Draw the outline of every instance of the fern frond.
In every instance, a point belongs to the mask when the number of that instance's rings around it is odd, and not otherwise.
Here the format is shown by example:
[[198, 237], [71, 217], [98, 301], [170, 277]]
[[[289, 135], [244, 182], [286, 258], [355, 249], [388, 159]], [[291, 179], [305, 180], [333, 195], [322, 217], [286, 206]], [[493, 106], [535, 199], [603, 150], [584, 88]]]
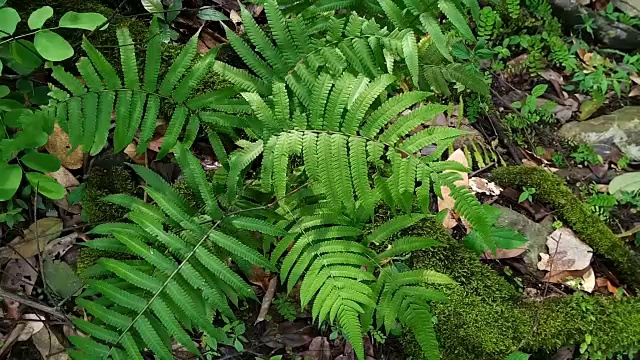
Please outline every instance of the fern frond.
[[125, 87], [132, 90], [140, 88], [135, 52], [135, 48], [133, 40], [127, 28], [119, 28], [116, 32], [119, 48], [124, 79]]

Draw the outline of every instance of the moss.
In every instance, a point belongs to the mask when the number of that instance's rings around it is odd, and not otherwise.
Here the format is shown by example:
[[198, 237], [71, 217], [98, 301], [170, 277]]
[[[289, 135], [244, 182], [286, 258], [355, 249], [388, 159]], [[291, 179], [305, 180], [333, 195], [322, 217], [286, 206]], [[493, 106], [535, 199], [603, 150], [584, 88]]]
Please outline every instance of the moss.
[[[204, 76], [200, 83], [193, 91], [194, 94], [200, 94], [232, 86], [233, 84], [229, 82], [215, 72], [211, 70], [208, 74]], [[163, 44], [161, 59], [161, 65], [159, 73], [159, 79], [163, 79], [170, 67], [183, 49], [184, 45], [171, 43], [169, 44]], [[175, 105], [166, 101], [162, 101], [161, 112], [164, 118], [169, 119]], [[193, 64], [205, 55], [199, 53], [194, 57]]]
[[136, 195], [137, 186], [128, 168], [123, 165], [102, 160], [99, 164], [95, 164], [85, 178], [86, 187], [83, 198], [83, 208], [86, 214], [87, 221], [92, 224], [121, 221], [127, 212], [127, 209], [119, 205], [109, 203], [102, 200], [105, 196], [113, 194], [125, 194]]
[[578, 235], [580, 239], [593, 248], [596, 253], [611, 261], [622, 277], [623, 281], [637, 289], [640, 289], [640, 257], [624, 244], [620, 238], [616, 237], [604, 222], [596, 215], [592, 213], [584, 203], [573, 194], [562, 179], [540, 168], [535, 167], [516, 166], [498, 168], [492, 172], [492, 179], [502, 186], [507, 186], [519, 189], [526, 187], [532, 187], [537, 190], [533, 195], [534, 199], [552, 206], [556, 215]]
[[[414, 254], [410, 259], [410, 266], [436, 270], [451, 276], [460, 285], [440, 288], [448, 295], [449, 301], [445, 303], [433, 303], [433, 311], [437, 318], [436, 329], [444, 359], [502, 360], [510, 353], [517, 349], [532, 353], [541, 352], [550, 353], [563, 346], [581, 344], [587, 334], [593, 338], [590, 352], [600, 349], [602, 353], [615, 353], [635, 349], [640, 345], [640, 300], [636, 298], [625, 298], [621, 299], [576, 295], [537, 302], [523, 299], [509, 283], [490, 268], [479, 261], [476, 256], [451, 237], [439, 224], [427, 220], [398, 235], [414, 235], [421, 234], [437, 240], [444, 245]], [[423, 359], [419, 348], [411, 336], [405, 334], [403, 340], [407, 358]]]

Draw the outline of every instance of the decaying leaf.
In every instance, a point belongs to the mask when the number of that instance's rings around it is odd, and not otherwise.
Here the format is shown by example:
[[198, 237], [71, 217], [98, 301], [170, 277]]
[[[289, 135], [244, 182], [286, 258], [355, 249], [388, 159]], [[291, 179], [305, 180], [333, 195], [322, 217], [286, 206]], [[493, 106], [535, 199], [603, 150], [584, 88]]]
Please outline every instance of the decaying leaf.
[[[40, 251], [44, 250], [46, 245], [52, 240], [58, 238], [62, 232], [63, 226], [62, 219], [50, 217], [41, 219], [30, 225], [28, 229], [24, 231], [24, 236], [13, 239], [8, 246], [0, 248], [0, 258], [29, 258], [35, 255]], [[38, 236], [35, 235], [37, 231]]]
[[292, 323], [288, 322], [277, 324], [271, 327], [261, 336], [260, 340], [267, 346], [273, 348], [298, 347], [307, 345], [314, 339], [314, 327], [304, 322], [296, 322]]
[[540, 254], [541, 260], [538, 264], [538, 269], [547, 271], [580, 270], [587, 268], [590, 264], [593, 253], [593, 249], [578, 239], [571, 229], [564, 227], [554, 231], [547, 239], [547, 246], [549, 250], [549, 254]]
[[71, 267], [65, 262], [55, 260], [55, 261], [48, 260], [44, 262], [44, 276], [47, 281], [47, 285], [59, 296], [63, 298], [71, 297], [83, 287], [83, 282], [75, 273]]
[[632, 88], [628, 95], [630, 97], [636, 97], [640, 96], [640, 86], [635, 86], [637, 87]]
[[[7, 264], [5, 268], [0, 281], [0, 286], [4, 289], [16, 293], [21, 293], [27, 295], [31, 294], [38, 275], [36, 268], [36, 262], [34, 257], [23, 259], [11, 259]], [[16, 301], [4, 298], [7, 309], [6, 317], [12, 319], [16, 319], [19, 317], [18, 308], [20, 304]]]
[[580, 106], [580, 113], [578, 119], [581, 121], [585, 120], [592, 116], [598, 109], [604, 105], [604, 98], [603, 97], [599, 98], [594, 98], [584, 101]]
[[32, 335], [40, 331], [44, 326], [45, 318], [39, 315], [30, 313], [31, 314], [25, 314], [21, 317], [24, 319], [25, 326], [20, 334], [17, 339], [17, 341], [25, 341], [31, 338]]
[[79, 181], [76, 178], [67, 168], [61, 167], [58, 171], [49, 173], [46, 174], [54, 179], [63, 186], [68, 189], [68, 188], [75, 187], [80, 185]]
[[72, 148], [69, 142], [69, 137], [58, 124], [54, 124], [54, 130], [49, 137], [45, 147], [47, 151], [60, 159], [62, 166], [68, 169], [77, 169], [83, 166], [83, 162], [84, 154], [81, 146], [77, 147], [73, 152], [69, 153]]
[[306, 359], [315, 360], [331, 360], [331, 349], [329, 341], [326, 337], [318, 336], [313, 339], [309, 346], [308, 350], [298, 354]]
[[469, 179], [469, 184], [471, 191], [475, 194], [479, 193], [493, 196], [500, 195], [503, 189], [496, 184], [486, 179], [478, 177], [473, 177]]
[[70, 360], [69, 356], [66, 352], [64, 347], [59, 341], [55, 334], [51, 332], [51, 327], [46, 327], [33, 334], [32, 339], [34, 344], [40, 353], [43, 359], [52, 360]]
[[124, 153], [128, 155], [136, 164], [140, 165], [144, 165], [145, 163], [145, 155], [144, 153], [140, 154], [137, 154], [137, 147], [138, 146], [133, 143], [131, 143], [124, 149]]
[[619, 289], [615, 286], [606, 278], [597, 278], [596, 280], [596, 284], [597, 288], [606, 287], [607, 291], [614, 295], [618, 294]]
[[621, 197], [624, 191], [633, 193], [640, 190], [640, 172], [632, 172], [619, 175], [612, 179], [609, 185], [609, 193], [617, 197]]
[[[451, 190], [447, 187], [444, 186], [441, 188], [442, 198], [438, 198], [438, 211], [449, 210], [449, 214], [445, 218], [443, 222], [443, 227], [450, 229], [456, 226], [457, 222], [452, 212], [455, 204], [455, 201], [451, 195]], [[458, 149], [449, 156], [448, 161], [456, 161], [467, 167], [469, 166], [468, 161], [462, 149]], [[469, 186], [469, 178], [467, 173], [459, 172], [462, 178], [462, 179], [455, 182], [455, 185], [460, 186]]]

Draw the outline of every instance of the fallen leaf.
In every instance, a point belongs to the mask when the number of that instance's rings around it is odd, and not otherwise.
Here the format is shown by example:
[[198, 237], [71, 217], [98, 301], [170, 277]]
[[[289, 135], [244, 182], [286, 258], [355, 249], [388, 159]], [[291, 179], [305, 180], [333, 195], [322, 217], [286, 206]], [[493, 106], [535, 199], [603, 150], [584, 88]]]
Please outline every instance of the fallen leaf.
[[299, 355], [306, 359], [307, 357], [311, 360], [331, 360], [331, 348], [328, 340], [326, 337], [318, 336], [313, 339], [309, 346], [308, 350], [301, 353]]
[[598, 288], [602, 288], [606, 287], [607, 291], [614, 295], [616, 295], [619, 291], [617, 287], [612, 284], [611, 283], [607, 278], [597, 278], [596, 281], [596, 285]]
[[631, 80], [638, 85], [640, 85], [640, 76], [636, 75], [631, 75], [629, 76], [630, 80]]
[[55, 123], [53, 132], [49, 137], [45, 147], [49, 153], [59, 158], [61, 161], [62, 166], [68, 169], [79, 169], [83, 164], [84, 156], [82, 146], [77, 147], [74, 151], [69, 154], [69, 152], [72, 148], [69, 142], [69, 137], [59, 125]]
[[269, 273], [265, 272], [263, 268], [254, 264], [252, 267], [252, 273], [248, 275], [248, 280], [252, 283], [262, 288], [262, 290], [266, 292], [270, 285], [270, 281], [273, 276]]
[[490, 251], [486, 251], [481, 258], [488, 259], [503, 259], [516, 257], [520, 255], [526, 251], [526, 244], [516, 249], [505, 249], [497, 248], [495, 255]]
[[[28, 258], [38, 254], [39, 249], [41, 252], [50, 241], [59, 237], [63, 228], [62, 219], [50, 217], [41, 219], [30, 225], [24, 233], [23, 237], [18, 236], [10, 242], [8, 246], [0, 248], [0, 258]], [[36, 230], [38, 234], [36, 238]]]
[[24, 319], [25, 326], [20, 334], [17, 339], [17, 341], [25, 341], [31, 338], [32, 335], [40, 331], [44, 326], [45, 318], [35, 314], [25, 314], [21, 317]]
[[70, 297], [79, 291], [83, 286], [82, 280], [80, 279], [66, 262], [55, 260], [53, 261], [49, 260], [44, 262], [43, 269], [44, 276], [47, 281], [47, 285], [58, 295], [63, 298], [67, 298]]
[[546, 244], [549, 250], [549, 254], [540, 254], [541, 260], [538, 264], [538, 269], [547, 271], [576, 270], [582, 270], [589, 266], [593, 253], [593, 249], [578, 239], [571, 229], [564, 227], [556, 230], [548, 236]]
[[156, 136], [158, 137], [154, 137], [149, 143], [148, 149], [153, 151], [156, 152], [160, 152], [160, 147], [161, 149], [164, 140], [164, 136]]
[[[456, 226], [457, 222], [453, 214], [452, 214], [455, 203], [455, 201], [451, 195], [451, 191], [448, 187], [444, 186], [441, 189], [442, 198], [438, 198], [438, 211], [449, 210], [449, 213], [443, 221], [443, 227], [450, 229]], [[454, 161], [458, 162], [464, 166], [469, 167], [468, 161], [462, 149], [458, 149], [449, 156], [448, 161]], [[467, 172], [457, 172], [461, 175], [462, 179], [455, 182], [455, 185], [460, 186], [469, 186], [469, 178]]]
[[70, 234], [56, 239], [48, 243], [45, 248], [43, 252], [45, 258], [58, 258], [65, 254], [76, 242], [76, 240], [79, 236], [79, 234], [75, 232]]
[[276, 324], [265, 331], [265, 333], [259, 338], [265, 345], [275, 349], [289, 347], [293, 348], [298, 347], [305, 346], [313, 340], [315, 331], [313, 326], [308, 324], [305, 322], [296, 322], [292, 323], [288, 322], [283, 322], [285, 323]]
[[587, 268], [580, 270], [571, 270], [551, 271], [545, 274], [543, 280], [548, 282], [557, 283], [565, 283], [568, 279], [575, 278], [580, 278], [589, 270]]
[[124, 150], [124, 153], [128, 155], [136, 164], [140, 165], [144, 165], [145, 163], [145, 155], [144, 153], [140, 154], [137, 154], [137, 147], [134, 143], [130, 143]]
[[52, 360], [69, 360], [71, 359], [65, 350], [64, 346], [59, 341], [56, 335], [52, 333], [50, 327], [46, 327], [41, 330], [33, 334], [32, 339], [33, 343], [40, 353], [43, 359]]
[[469, 184], [471, 189], [474, 194], [478, 194], [478, 193], [495, 196], [500, 194], [504, 190], [500, 186], [486, 179], [478, 177], [473, 177], [469, 179]]
[[[4, 289], [16, 293], [21, 293], [29, 296], [32, 293], [34, 285], [38, 277], [38, 273], [36, 269], [36, 262], [34, 257], [23, 259], [11, 259], [7, 264], [0, 280], [0, 286]], [[7, 310], [6, 318], [15, 319], [19, 318], [18, 309], [20, 304], [16, 301], [4, 298], [4, 300]]]
[[79, 186], [80, 183], [72, 173], [64, 167], [61, 167], [58, 171], [54, 172], [46, 173], [46, 174], [54, 179], [63, 186], [68, 189], [69, 188]]
[[631, 172], [619, 175], [612, 179], [609, 185], [609, 193], [617, 197], [621, 197], [622, 192], [624, 191], [633, 193], [640, 190], [640, 172]]
[[581, 121], [585, 120], [592, 116], [604, 103], [604, 98], [592, 98], [581, 103], [580, 108], [580, 113], [578, 119]]

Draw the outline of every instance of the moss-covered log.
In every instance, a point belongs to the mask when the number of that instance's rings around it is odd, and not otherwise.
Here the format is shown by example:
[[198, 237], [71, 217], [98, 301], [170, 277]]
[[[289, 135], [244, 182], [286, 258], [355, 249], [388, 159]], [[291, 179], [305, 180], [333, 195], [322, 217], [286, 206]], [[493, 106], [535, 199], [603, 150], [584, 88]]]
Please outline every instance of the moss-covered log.
[[[501, 360], [513, 351], [518, 350], [534, 353], [551, 352], [568, 345], [580, 345], [588, 334], [592, 340], [588, 350], [594, 359], [597, 353], [610, 354], [626, 352], [640, 348], [640, 298], [622, 298], [576, 295], [539, 301], [525, 300], [508, 282], [492, 269], [478, 260], [477, 256], [451, 237], [440, 225], [430, 221], [425, 221], [408, 230], [411, 235], [427, 236], [435, 239], [444, 245], [412, 255], [410, 266], [436, 270], [447, 274], [458, 282], [459, 286], [441, 288], [449, 296], [449, 302], [432, 304], [437, 318], [437, 333], [445, 359], [472, 359]], [[405, 347], [414, 359], [422, 359], [419, 349], [413, 340], [408, 340]]]
[[538, 167], [515, 166], [498, 168], [492, 174], [492, 179], [502, 186], [520, 189], [527, 187], [534, 187], [536, 191], [533, 197], [536, 201], [550, 205], [558, 217], [579, 236], [579, 238], [594, 249], [595, 253], [602, 256], [611, 262], [627, 285], [640, 289], [640, 257], [627, 246], [609, 229], [607, 225], [588, 209], [583, 202], [574, 195], [562, 179]]

